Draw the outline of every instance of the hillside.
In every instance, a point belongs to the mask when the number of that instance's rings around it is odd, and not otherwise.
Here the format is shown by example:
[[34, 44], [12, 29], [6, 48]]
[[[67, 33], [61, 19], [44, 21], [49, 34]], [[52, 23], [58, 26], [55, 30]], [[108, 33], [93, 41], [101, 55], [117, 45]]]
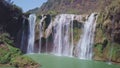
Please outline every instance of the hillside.
[[[42, 5], [39, 9], [38, 9], [34, 11], [38, 14], [47, 14], [45, 13], [51, 14], [66, 13], [72, 13], [77, 14], [88, 13], [98, 11], [101, 9], [106, 8], [104, 7], [110, 4], [112, 0], [48, 0], [47, 2]], [[31, 9], [30, 13], [32, 11], [33, 13], [34, 9], [33, 12]]]

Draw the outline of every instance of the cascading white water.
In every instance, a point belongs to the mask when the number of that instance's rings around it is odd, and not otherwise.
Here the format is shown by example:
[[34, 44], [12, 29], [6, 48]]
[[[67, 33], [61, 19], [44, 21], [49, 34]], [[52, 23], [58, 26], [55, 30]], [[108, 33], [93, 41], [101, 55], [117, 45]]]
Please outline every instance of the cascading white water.
[[77, 50], [78, 50], [77, 54], [78, 52], [78, 57], [81, 59], [92, 59], [92, 55], [93, 51], [92, 53], [94, 40], [94, 35], [96, 24], [96, 20], [95, 13], [92, 13], [89, 17], [87, 21], [86, 21], [84, 25], [83, 34], [82, 34], [78, 44]]
[[73, 48], [73, 23], [74, 15], [70, 14], [62, 14], [57, 16], [56, 17], [54, 23], [54, 31], [53, 29], [54, 33], [53, 32], [54, 36], [54, 41], [53, 39], [54, 42], [53, 53], [57, 55], [70, 56], [72, 56], [73, 50], [72, 52]]
[[[83, 22], [82, 20], [82, 16], [80, 15], [67, 14], [63, 14], [57, 15], [53, 22], [51, 22], [47, 29], [45, 31], [45, 38], [47, 38], [50, 34], [51, 32], [53, 35], [53, 44], [52, 53], [56, 55], [63, 56], [74, 56], [73, 53], [74, 51], [78, 51], [74, 54], [78, 54], [76, 55], [81, 59], [91, 59], [92, 57], [92, 46], [94, 42], [93, 43], [94, 37], [94, 35], [96, 23], [96, 18], [95, 13], [92, 13], [88, 18], [87, 22], [86, 20], [85, 22], [83, 30], [83, 34], [82, 34], [78, 44], [77, 43], [77, 48], [75, 45], [74, 47], [73, 36], [73, 20], [79, 20], [79, 22]], [[30, 29], [29, 35], [29, 39], [28, 44], [27, 53], [34, 53], [34, 45], [35, 29], [35, 24], [36, 18], [35, 14], [31, 14], [29, 17], [29, 28], [30, 26], [29, 31]], [[43, 27], [42, 23], [46, 17], [44, 15], [40, 21], [39, 26], [39, 45], [38, 52], [41, 53], [41, 47], [42, 39], [41, 39], [43, 36]], [[45, 50], [49, 49], [46, 46], [46, 49]], [[75, 49], [73, 48], [76, 47]], [[47, 44], [45, 45], [47, 46]]]
[[23, 19], [22, 25], [23, 23], [22, 30], [23, 28], [21, 40], [21, 45], [20, 49], [23, 49], [24, 45], [24, 41], [25, 31], [24, 27], [25, 29], [25, 19]]
[[40, 20], [39, 27], [39, 53], [41, 53], [41, 49], [42, 39], [41, 39], [43, 36], [43, 27], [42, 23], [46, 17], [47, 16], [42, 16], [42, 19]]
[[34, 41], [35, 37], [35, 27], [36, 15], [34, 14], [30, 14], [28, 19], [29, 21], [29, 37], [28, 42], [27, 53], [34, 53], [34, 43], [35, 39]]

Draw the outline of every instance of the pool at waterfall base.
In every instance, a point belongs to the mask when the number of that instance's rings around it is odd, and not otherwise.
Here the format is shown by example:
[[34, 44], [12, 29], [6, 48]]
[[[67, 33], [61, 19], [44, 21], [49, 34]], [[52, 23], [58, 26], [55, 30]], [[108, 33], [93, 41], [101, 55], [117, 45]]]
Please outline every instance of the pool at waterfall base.
[[26, 56], [30, 57], [31, 58], [35, 61], [39, 63], [41, 66], [40, 68], [120, 68], [120, 66], [116, 65], [110, 64], [104, 62], [89, 60], [82, 60], [77, 58], [62, 56], [57, 56], [49, 54], [27, 54]]

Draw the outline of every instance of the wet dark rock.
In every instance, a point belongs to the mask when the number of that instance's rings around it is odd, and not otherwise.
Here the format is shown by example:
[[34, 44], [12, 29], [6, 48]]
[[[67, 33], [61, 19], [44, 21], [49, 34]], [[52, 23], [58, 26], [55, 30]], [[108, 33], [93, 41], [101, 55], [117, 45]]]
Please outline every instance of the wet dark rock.
[[46, 16], [45, 21], [45, 25], [46, 23], [45, 29], [47, 29], [47, 28], [51, 22], [52, 19], [50, 15], [48, 14], [46, 15], [44, 16]]
[[83, 26], [84, 24], [83, 23], [76, 20], [73, 20], [73, 27], [75, 28], [76, 27], [81, 28], [85, 26]]

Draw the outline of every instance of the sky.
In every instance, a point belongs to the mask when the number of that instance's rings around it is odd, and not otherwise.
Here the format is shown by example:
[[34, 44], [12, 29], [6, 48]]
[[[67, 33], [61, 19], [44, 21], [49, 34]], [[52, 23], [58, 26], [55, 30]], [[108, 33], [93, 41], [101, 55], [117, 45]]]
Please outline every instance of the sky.
[[43, 3], [47, 1], [48, 0], [10, 0], [14, 2], [14, 4], [15, 4], [23, 9], [23, 12], [25, 12], [31, 9], [33, 9], [37, 7], [40, 7]]

